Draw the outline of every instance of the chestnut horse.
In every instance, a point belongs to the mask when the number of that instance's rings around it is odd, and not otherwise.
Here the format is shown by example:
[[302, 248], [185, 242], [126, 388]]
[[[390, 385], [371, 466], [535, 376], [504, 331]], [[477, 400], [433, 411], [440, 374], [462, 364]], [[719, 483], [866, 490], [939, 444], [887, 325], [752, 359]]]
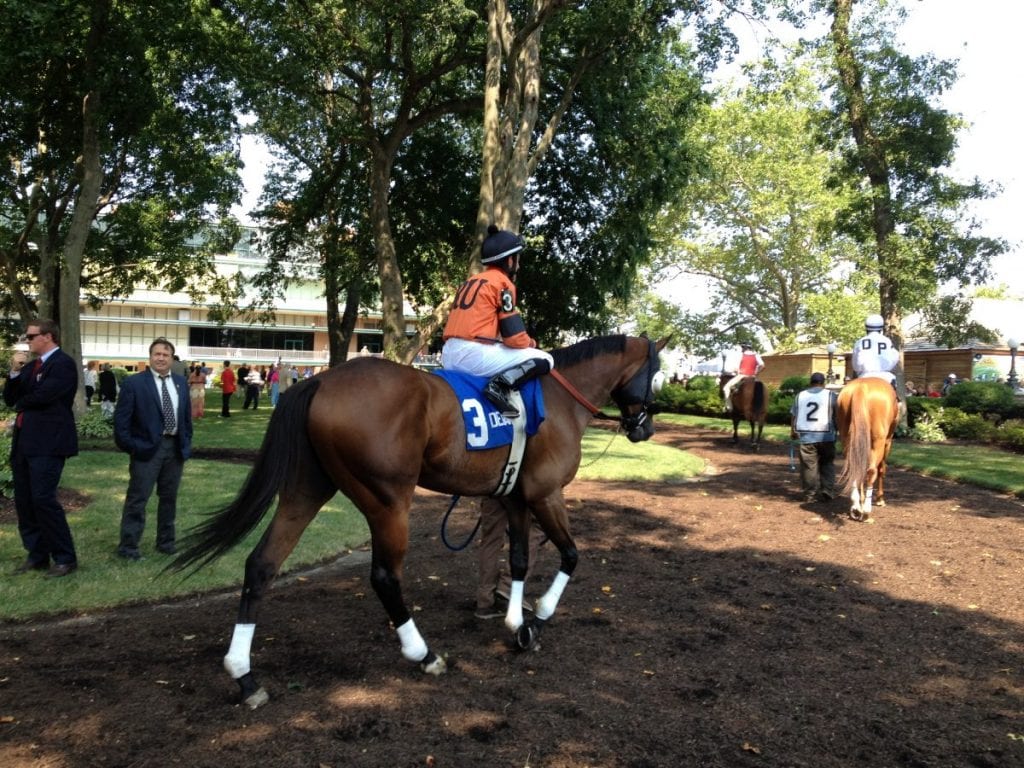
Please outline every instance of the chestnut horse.
[[[766, 386], [760, 381], [748, 376], [732, 389], [730, 396], [731, 406], [731, 417], [733, 424], [733, 433], [732, 440], [735, 445], [739, 442], [738, 428], [741, 421], [746, 420], [750, 424], [751, 436], [751, 447], [754, 452], [759, 452], [761, 436], [767, 417], [770, 395]], [[719, 391], [724, 397], [724, 385], [732, 378], [732, 374], [722, 374], [719, 384]]]
[[[250, 653], [260, 600], [311, 520], [339, 489], [364, 514], [370, 528], [372, 556], [370, 581], [400, 639], [402, 655], [428, 673], [442, 674], [445, 660], [430, 650], [413, 621], [402, 592], [402, 570], [408, 544], [410, 507], [416, 486], [447, 494], [487, 496], [498, 487], [510, 448], [468, 451], [463, 411], [475, 412], [478, 429], [488, 429], [481, 403], [470, 398], [460, 402], [443, 378], [378, 358], [358, 358], [288, 388], [275, 409], [253, 468], [235, 500], [191, 531], [173, 568], [199, 567], [219, 557], [255, 528], [277, 497], [277, 510], [258, 544], [247, 558], [239, 614], [223, 667], [239, 684], [243, 700], [253, 709], [268, 701], [267, 692], [256, 684], [250, 666]], [[521, 648], [531, 647], [544, 622], [551, 618], [579, 559], [568, 523], [562, 488], [574, 478], [581, 459], [581, 440], [588, 424], [610, 398], [619, 407], [622, 426], [633, 443], [649, 439], [654, 430], [648, 411], [660, 380], [658, 354], [666, 342], [619, 335], [591, 339], [553, 352], [557, 372], [541, 381], [547, 416], [526, 446], [517, 483], [503, 501], [509, 517], [512, 594], [505, 621]], [[530, 516], [534, 517], [560, 553], [560, 570], [538, 603], [531, 623], [523, 624], [522, 591], [527, 565]]]
[[837, 408], [837, 423], [845, 457], [845, 464], [838, 480], [851, 498], [850, 518], [862, 522], [870, 517], [873, 502], [879, 506], [884, 506], [884, 482], [886, 466], [898, 420], [898, 402], [895, 391], [889, 382], [879, 378], [865, 377], [852, 380], [843, 387], [839, 394]]

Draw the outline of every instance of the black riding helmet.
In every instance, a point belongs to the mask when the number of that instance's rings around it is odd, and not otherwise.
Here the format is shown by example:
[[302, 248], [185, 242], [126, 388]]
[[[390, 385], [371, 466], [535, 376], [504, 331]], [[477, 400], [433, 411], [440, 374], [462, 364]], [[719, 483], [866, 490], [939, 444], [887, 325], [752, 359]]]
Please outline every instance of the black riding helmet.
[[481, 262], [486, 265], [494, 265], [503, 267], [505, 271], [510, 273], [515, 270], [510, 269], [508, 264], [502, 264], [503, 261], [523, 251], [525, 247], [523, 239], [518, 235], [506, 230], [502, 230], [493, 224], [488, 227], [488, 234], [482, 245]]

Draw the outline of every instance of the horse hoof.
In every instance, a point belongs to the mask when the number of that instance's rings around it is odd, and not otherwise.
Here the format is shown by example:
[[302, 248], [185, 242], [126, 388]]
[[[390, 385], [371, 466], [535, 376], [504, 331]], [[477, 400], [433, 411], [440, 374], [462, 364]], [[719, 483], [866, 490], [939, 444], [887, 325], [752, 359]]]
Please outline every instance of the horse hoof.
[[269, 696], [264, 688], [260, 687], [257, 691], [244, 700], [244, 703], [252, 710], [254, 710], [265, 704], [269, 701]]
[[447, 669], [447, 665], [443, 658], [436, 655], [431, 651], [425, 660], [420, 663], [420, 668], [425, 673], [437, 676], [445, 673]]
[[867, 515], [863, 512], [855, 509], [851, 509], [849, 515], [851, 519], [858, 522], [862, 522], [867, 519]]
[[882, 507], [886, 506], [886, 503], [884, 499], [876, 499], [873, 506]]

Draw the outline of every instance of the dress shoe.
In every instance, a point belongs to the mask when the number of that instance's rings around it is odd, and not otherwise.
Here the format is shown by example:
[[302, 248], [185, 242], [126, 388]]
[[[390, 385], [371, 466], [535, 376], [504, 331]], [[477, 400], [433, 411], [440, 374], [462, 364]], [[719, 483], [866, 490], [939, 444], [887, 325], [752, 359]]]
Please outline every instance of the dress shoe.
[[47, 571], [47, 577], [57, 578], [69, 575], [77, 569], [77, 563], [61, 564], [54, 563]]
[[118, 557], [131, 561], [141, 561], [143, 558], [137, 550], [132, 551], [119, 549], [117, 552]]
[[172, 544], [162, 545], [157, 547], [157, 550], [161, 553], [168, 555], [173, 555], [177, 553], [176, 545]]
[[27, 559], [20, 565], [13, 570], [13, 575], [18, 575], [37, 570], [48, 570], [48, 562], [37, 562]]

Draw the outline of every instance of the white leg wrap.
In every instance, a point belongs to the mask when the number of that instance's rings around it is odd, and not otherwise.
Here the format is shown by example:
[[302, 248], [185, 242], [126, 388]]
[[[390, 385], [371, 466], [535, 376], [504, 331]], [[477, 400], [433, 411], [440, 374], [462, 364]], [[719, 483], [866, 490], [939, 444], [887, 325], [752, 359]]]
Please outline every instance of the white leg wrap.
[[515, 632], [523, 623], [523, 617], [522, 604], [524, 588], [524, 582], [513, 580], [511, 583], [508, 608], [505, 619], [505, 624], [511, 631]]
[[851, 494], [851, 509], [859, 511], [860, 509], [860, 495], [859, 486], [855, 484], [852, 489]]
[[563, 592], [570, 579], [569, 575], [559, 570], [548, 590], [537, 603], [535, 610], [535, 615], [540, 619], [547, 620], [554, 614]]
[[870, 487], [866, 490], [864, 503], [863, 510], [865, 514], [870, 515], [872, 510], [873, 496], [873, 487]]
[[409, 619], [406, 623], [398, 627], [396, 631], [401, 643], [401, 649], [403, 657], [412, 662], [420, 662], [428, 655], [428, 648], [426, 644], [415, 625], [413, 620]]
[[251, 671], [250, 662], [250, 653], [256, 624], [236, 624], [228, 652], [223, 661], [223, 666], [233, 679], [238, 679]]

